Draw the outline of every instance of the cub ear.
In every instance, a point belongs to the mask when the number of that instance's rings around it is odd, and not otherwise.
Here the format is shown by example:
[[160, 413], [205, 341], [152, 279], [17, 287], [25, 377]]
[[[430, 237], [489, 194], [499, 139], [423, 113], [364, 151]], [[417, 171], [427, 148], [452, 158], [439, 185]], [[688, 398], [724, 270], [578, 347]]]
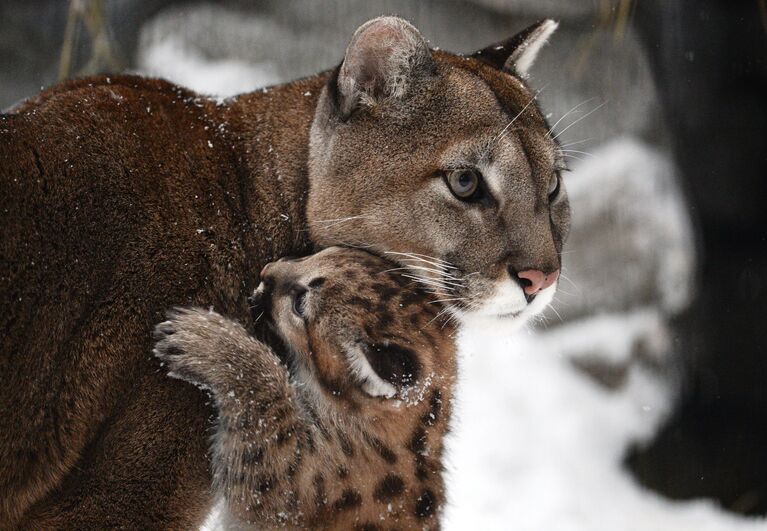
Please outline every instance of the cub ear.
[[359, 382], [363, 390], [371, 396], [378, 396], [391, 397], [395, 395], [398, 388], [407, 387], [414, 384], [418, 381], [422, 368], [417, 356], [413, 350], [395, 343], [387, 342], [383, 344], [364, 342], [358, 341], [346, 350], [350, 368], [355, 380]]
[[499, 69], [512, 73], [516, 73], [522, 77], [526, 76], [533, 64], [540, 50], [557, 28], [558, 23], [550, 19], [545, 19], [530, 26], [508, 39], [496, 43], [474, 53], [472, 57], [486, 62]]
[[387, 16], [371, 20], [359, 27], [353, 36], [346, 50], [344, 59], [338, 71], [335, 90], [338, 108], [344, 117], [348, 117], [355, 109], [365, 106], [373, 106], [386, 99], [397, 99], [403, 96], [417, 76], [428, 75], [434, 72], [435, 64], [427, 44], [417, 29], [405, 20], [397, 17]]
[[347, 360], [354, 380], [359, 383], [363, 391], [369, 395], [375, 397], [379, 397], [392, 398], [396, 393], [396, 389], [393, 384], [381, 377], [372, 366], [366, 354], [367, 349], [366, 345], [357, 343], [357, 344], [346, 349]]

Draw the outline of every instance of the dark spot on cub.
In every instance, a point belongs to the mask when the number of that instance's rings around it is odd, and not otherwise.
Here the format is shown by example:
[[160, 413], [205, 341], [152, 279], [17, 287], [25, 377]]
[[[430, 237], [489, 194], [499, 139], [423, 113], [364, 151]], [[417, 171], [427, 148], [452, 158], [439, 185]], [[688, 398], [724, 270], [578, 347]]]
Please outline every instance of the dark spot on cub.
[[413, 433], [409, 442], [408, 445], [409, 450], [415, 454], [415, 463], [416, 477], [421, 481], [425, 481], [429, 475], [429, 468], [426, 456], [425, 455], [426, 451], [427, 435], [423, 427], [417, 427]]
[[387, 301], [391, 299], [397, 295], [401, 290], [395, 286], [389, 284], [379, 283], [372, 285], [375, 291], [382, 301]]
[[350, 297], [345, 300], [346, 305], [354, 307], [359, 307], [366, 308], [370, 306], [370, 302], [364, 298], [359, 296], [355, 295]]
[[360, 493], [354, 489], [345, 489], [342, 493], [340, 498], [334, 502], [333, 507], [336, 511], [345, 511], [360, 506], [362, 502], [362, 499]]
[[346, 466], [342, 465], [341, 464], [338, 468], [338, 476], [340, 479], [344, 479], [348, 477], [349, 475], [349, 470]]
[[418, 380], [420, 369], [419, 363], [415, 354], [411, 349], [395, 344], [370, 344], [364, 351], [371, 366], [378, 375], [382, 378], [395, 386], [410, 385]]
[[320, 506], [325, 505], [327, 502], [324, 477], [318, 473], [313, 478], [313, 483], [315, 494], [315, 505]]
[[341, 448], [342, 452], [348, 457], [354, 457], [354, 447], [349, 439], [342, 431], [338, 430], [337, 433], [338, 438]]
[[255, 466], [261, 463], [263, 459], [264, 452], [263, 448], [259, 447], [254, 449], [246, 447], [243, 453], [243, 464], [247, 467]]
[[404, 492], [405, 485], [401, 477], [395, 474], [388, 474], [377, 484], [373, 495], [375, 500], [382, 503], [388, 502], [400, 495]]
[[329, 430], [322, 421], [323, 420], [318, 420], [315, 425], [326, 442], [330, 442], [332, 440], [332, 436]]
[[305, 435], [304, 440], [310, 454], [315, 454], [316, 452], [316, 445], [314, 437], [311, 432], [306, 431]]
[[393, 323], [393, 319], [391, 315], [387, 310], [383, 310], [376, 313], [378, 324], [378, 329], [384, 329], [389, 327]]
[[283, 445], [289, 441], [292, 437], [296, 427], [296, 426], [292, 424], [285, 427], [280, 430], [276, 435], [276, 442], [278, 447]]
[[423, 303], [425, 298], [423, 294], [416, 290], [409, 290], [403, 294], [400, 299], [400, 304], [405, 307], [415, 306], [424, 307]]
[[420, 518], [426, 518], [435, 514], [436, 506], [434, 493], [431, 490], [427, 489], [416, 499], [415, 510], [415, 515]]
[[390, 464], [396, 463], [397, 459], [396, 454], [378, 438], [365, 432], [364, 435], [366, 441], [378, 454], [383, 460]]
[[435, 389], [431, 394], [429, 402], [429, 409], [421, 418], [421, 422], [426, 426], [433, 426], [438, 420], [442, 404], [442, 395], [440, 389]]
[[360, 531], [377, 531], [381, 528], [375, 524], [368, 522], [361, 524], [357, 529]]
[[327, 280], [323, 277], [317, 277], [309, 282], [308, 285], [309, 288], [314, 289], [321, 287], [325, 282]]
[[409, 447], [410, 451], [417, 455], [420, 455], [424, 453], [426, 449], [427, 436], [426, 432], [423, 427], [418, 426], [414, 431], [412, 435], [409, 443]]
[[289, 479], [293, 479], [298, 471], [303, 459], [300, 449], [297, 448], [295, 454], [295, 461], [289, 464], [287, 468], [286, 474]]
[[274, 478], [270, 476], [266, 476], [256, 481], [257, 485], [257, 489], [259, 493], [263, 494], [268, 492], [274, 488], [275, 482]]

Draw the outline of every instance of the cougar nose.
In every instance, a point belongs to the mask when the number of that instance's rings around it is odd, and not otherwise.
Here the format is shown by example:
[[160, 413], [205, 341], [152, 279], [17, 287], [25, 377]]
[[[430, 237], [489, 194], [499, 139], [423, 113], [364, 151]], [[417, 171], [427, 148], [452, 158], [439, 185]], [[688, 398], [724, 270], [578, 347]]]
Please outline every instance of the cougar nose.
[[538, 292], [551, 286], [558, 278], [560, 271], [557, 270], [547, 275], [541, 271], [532, 269], [519, 272], [517, 275], [519, 278], [525, 294], [530, 296], [538, 293]]

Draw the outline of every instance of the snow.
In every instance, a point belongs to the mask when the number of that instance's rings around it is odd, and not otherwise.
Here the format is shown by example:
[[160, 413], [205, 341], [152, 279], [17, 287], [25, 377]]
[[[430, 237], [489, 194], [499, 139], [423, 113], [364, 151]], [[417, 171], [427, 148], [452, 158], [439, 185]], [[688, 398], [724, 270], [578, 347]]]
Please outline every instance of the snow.
[[695, 238], [686, 203], [675, 181], [676, 170], [669, 154], [633, 137], [620, 137], [590, 150], [590, 156], [570, 164], [573, 170], [563, 177], [572, 208], [572, 228], [564, 256], [564, 280], [557, 298], [562, 303], [553, 305], [565, 319], [593, 313], [594, 309], [623, 311], [636, 305], [657, 304], [667, 315], [673, 315], [688, 307], [692, 298], [695, 273]]
[[259, 86], [272, 84], [278, 81], [275, 67], [270, 62], [250, 63], [235, 59], [211, 60], [188, 48], [172, 36], [168, 36], [149, 47], [141, 50], [138, 60], [142, 73], [152, 76], [162, 77], [175, 83], [195, 90], [203, 94], [219, 96], [223, 98], [250, 91]]
[[[444, 516], [445, 529], [499, 529], [563, 531], [653, 531], [657, 530], [700, 531], [767, 529], [767, 521], [738, 517], [720, 509], [710, 501], [673, 502], [640, 487], [622, 467], [622, 459], [630, 445], [651, 439], [672, 409], [677, 385], [669, 368], [679, 357], [667, 335], [666, 317], [684, 308], [690, 300], [694, 256], [691, 230], [681, 195], [673, 185], [673, 168], [667, 156], [635, 139], [621, 139], [595, 150], [593, 159], [576, 166], [567, 179], [574, 215], [572, 240], [579, 243], [568, 260], [572, 266], [560, 289], [571, 305], [558, 307], [567, 322], [546, 330], [526, 330], [513, 334], [466, 328], [461, 335], [460, 382], [447, 458], [448, 503]], [[152, 40], [139, 51], [143, 73], [161, 76], [206, 94], [224, 97], [280, 81], [273, 64], [208, 58], [188, 48], [170, 34]], [[625, 370], [625, 378], [612, 389], [575, 367], [576, 361], [595, 361]], [[202, 530], [221, 529], [220, 504], [213, 508]], [[609, 275], [597, 267], [623, 259]], [[611, 313], [594, 315], [595, 307]], [[653, 369], [654, 362], [667, 370]]]
[[[593, 317], [563, 325], [547, 332], [522, 332], [514, 335], [476, 336], [473, 330], [464, 330], [461, 338], [460, 381], [453, 432], [448, 444], [448, 503], [444, 521], [445, 529], [498, 529], [566, 531], [730, 530], [767, 528], [766, 522], [733, 517], [707, 501], [672, 502], [642, 488], [622, 469], [621, 460], [631, 443], [649, 440], [669, 413], [676, 386], [672, 380], [665, 380], [631, 356], [634, 346], [647, 343], [671, 356], [662, 316], [656, 310], [644, 309], [629, 313]], [[627, 363], [629, 368], [625, 382], [616, 390], [608, 389], [573, 366], [572, 359], [596, 356], [616, 364]]]

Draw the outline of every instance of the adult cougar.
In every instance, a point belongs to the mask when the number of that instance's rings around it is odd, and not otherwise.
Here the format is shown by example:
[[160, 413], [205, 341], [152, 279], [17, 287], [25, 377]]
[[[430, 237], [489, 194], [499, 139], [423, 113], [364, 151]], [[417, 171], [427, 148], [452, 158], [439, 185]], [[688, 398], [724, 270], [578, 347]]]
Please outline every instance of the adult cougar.
[[198, 389], [166, 378], [150, 352], [150, 330], [167, 308], [178, 305], [214, 306], [218, 311], [243, 321], [248, 314], [247, 299], [262, 265], [283, 255], [301, 255], [332, 244], [360, 245], [391, 258], [449, 302], [456, 316], [498, 318], [498, 326], [510, 326], [541, 310], [553, 296], [569, 221], [568, 204], [559, 174], [563, 160], [523, 76], [556, 24], [546, 20], [499, 44], [465, 57], [431, 49], [416, 29], [397, 17], [370, 20], [355, 32], [339, 67], [318, 75], [218, 103], [160, 80], [123, 76], [76, 80], [45, 90], [0, 118], [0, 376], [0, 528], [109, 527], [188, 529], [202, 521], [211, 501], [209, 464], [206, 459], [206, 437], [211, 409]]

